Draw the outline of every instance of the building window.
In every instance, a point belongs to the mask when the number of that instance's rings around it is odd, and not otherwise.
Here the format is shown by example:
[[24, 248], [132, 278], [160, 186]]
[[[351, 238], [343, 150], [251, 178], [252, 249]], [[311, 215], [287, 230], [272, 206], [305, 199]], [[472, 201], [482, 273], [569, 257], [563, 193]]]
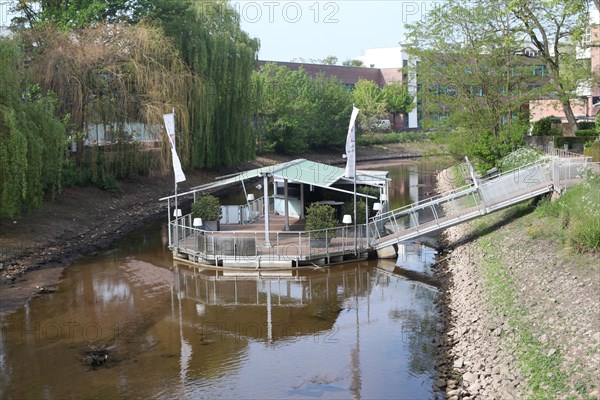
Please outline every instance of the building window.
[[539, 77], [545, 77], [546, 75], [546, 66], [544, 65], [535, 65], [533, 70], [533, 74]]
[[588, 28], [582, 37], [580, 46], [584, 49], [588, 48], [592, 46], [592, 34], [590, 29]]

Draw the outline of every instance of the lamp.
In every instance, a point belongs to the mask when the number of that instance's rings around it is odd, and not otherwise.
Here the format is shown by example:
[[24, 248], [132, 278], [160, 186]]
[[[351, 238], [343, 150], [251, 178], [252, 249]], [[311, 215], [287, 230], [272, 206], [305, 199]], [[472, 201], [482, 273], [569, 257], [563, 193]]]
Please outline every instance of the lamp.
[[202, 218], [194, 218], [193, 221], [193, 226], [197, 228], [198, 227], [202, 226], [203, 224]]
[[254, 201], [255, 199], [255, 195], [252, 193], [251, 193], [247, 195], [247, 199], [250, 203], [250, 201]]
[[380, 211], [382, 208], [382, 203], [378, 202], [377, 202], [373, 204], [373, 210], [376, 211]]
[[173, 216], [176, 217], [181, 217], [182, 215], [182, 213], [181, 209], [177, 208], [175, 210], [174, 208]]
[[351, 224], [352, 222], [352, 216], [348, 214], [346, 214], [343, 216], [342, 223], [347, 224]]

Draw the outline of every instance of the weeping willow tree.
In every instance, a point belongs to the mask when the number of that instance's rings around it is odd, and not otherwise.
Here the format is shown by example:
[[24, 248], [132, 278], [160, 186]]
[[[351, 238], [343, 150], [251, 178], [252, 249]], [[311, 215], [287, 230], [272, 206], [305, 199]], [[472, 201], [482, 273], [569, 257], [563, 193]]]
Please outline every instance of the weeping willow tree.
[[192, 166], [196, 168], [230, 165], [253, 158], [255, 154], [255, 138], [251, 126], [254, 104], [252, 100], [255, 96], [252, 74], [256, 66], [256, 56], [259, 46], [258, 41], [249, 37], [240, 27], [239, 14], [224, 0], [170, 0], [157, 4], [156, 17], [162, 21], [166, 34], [173, 37], [183, 59], [197, 78], [193, 86], [187, 103], [189, 114], [188, 126], [191, 132], [191, 141], [190, 152], [186, 154], [190, 159]]
[[[25, 32], [24, 36], [29, 44], [30, 74], [44, 89], [54, 91], [60, 100], [60, 112], [68, 117], [72, 135], [71, 139], [78, 143], [77, 162], [83, 173], [91, 173], [88, 180], [95, 182], [105, 177], [122, 178], [133, 174], [146, 173], [168, 169], [170, 154], [166, 136], [162, 127], [162, 115], [175, 109], [181, 123], [177, 143], [181, 153], [189, 152], [191, 143], [188, 126], [189, 116], [186, 103], [191, 94], [189, 87], [203, 88], [178, 56], [177, 51], [159, 28], [148, 24], [129, 25], [125, 24], [101, 24], [69, 32], [62, 31], [50, 23], [37, 26]], [[148, 157], [140, 157], [141, 146], [131, 138], [125, 125], [141, 123], [151, 132], [151, 138], [164, 144], [153, 151], [156, 159], [148, 162]], [[83, 146], [90, 126], [104, 126], [106, 146]]]
[[64, 138], [65, 127], [61, 121], [55, 117], [56, 99], [52, 96], [43, 96], [36, 85], [28, 85], [25, 78], [22, 53], [18, 43], [14, 40], [0, 38], [0, 216], [13, 216], [19, 214], [23, 208], [39, 208], [46, 192], [54, 193], [60, 189], [61, 167], [64, 156], [65, 143]]

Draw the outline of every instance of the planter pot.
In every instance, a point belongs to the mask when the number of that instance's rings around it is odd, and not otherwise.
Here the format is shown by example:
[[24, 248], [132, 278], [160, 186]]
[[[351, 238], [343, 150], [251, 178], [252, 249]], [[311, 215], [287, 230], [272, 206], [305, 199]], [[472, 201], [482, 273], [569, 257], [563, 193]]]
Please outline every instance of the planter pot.
[[220, 229], [220, 221], [204, 221], [203, 226], [204, 230], [207, 231], [219, 231]]
[[311, 238], [310, 241], [310, 247], [315, 248], [323, 248], [327, 247], [331, 239], [319, 238]]

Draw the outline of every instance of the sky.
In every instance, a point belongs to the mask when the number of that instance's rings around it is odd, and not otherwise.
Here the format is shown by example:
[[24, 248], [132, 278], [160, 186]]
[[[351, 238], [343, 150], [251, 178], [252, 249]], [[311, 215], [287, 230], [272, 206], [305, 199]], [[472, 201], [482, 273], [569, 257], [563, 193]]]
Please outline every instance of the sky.
[[[405, 32], [404, 27], [405, 23], [423, 19], [436, 1], [406, 0], [228, 0], [240, 15], [242, 28], [252, 36], [259, 39], [261, 44], [259, 59], [277, 61], [298, 61], [313, 62], [331, 55], [336, 56], [340, 62], [363, 55], [365, 49], [397, 46], [403, 40]], [[0, 0], [0, 29], [10, 23], [10, 17], [6, 11], [18, 0]]]
[[340, 62], [363, 55], [365, 49], [398, 46], [405, 34], [404, 24], [424, 18], [435, 3], [431, 1], [391, 0], [337, 0], [333, 1], [299, 0], [229, 0], [240, 15], [242, 29], [260, 40], [261, 46], [258, 59], [277, 61], [307, 61], [320, 60], [330, 55], [336, 56]]

